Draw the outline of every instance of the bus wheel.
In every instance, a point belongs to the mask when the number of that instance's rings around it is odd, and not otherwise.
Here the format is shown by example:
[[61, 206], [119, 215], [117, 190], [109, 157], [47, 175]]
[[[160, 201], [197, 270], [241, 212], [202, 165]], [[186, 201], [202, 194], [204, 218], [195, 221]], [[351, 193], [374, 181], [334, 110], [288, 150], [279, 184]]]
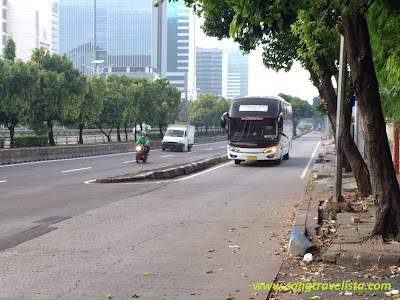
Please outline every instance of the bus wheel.
[[234, 160], [235, 162], [235, 164], [240, 164], [241, 162], [241, 160]]
[[288, 160], [289, 160], [290, 156], [289, 158], [289, 152], [283, 156], [283, 159]]

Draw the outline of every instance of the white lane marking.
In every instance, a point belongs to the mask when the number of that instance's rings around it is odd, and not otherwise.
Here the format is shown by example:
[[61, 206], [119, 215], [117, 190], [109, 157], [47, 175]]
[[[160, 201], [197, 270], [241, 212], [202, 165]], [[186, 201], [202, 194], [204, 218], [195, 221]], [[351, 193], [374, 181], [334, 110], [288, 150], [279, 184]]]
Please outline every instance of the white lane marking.
[[162, 158], [174, 156], [175, 155], [164, 155], [166, 156], [161, 156]]
[[205, 149], [205, 151], [213, 150], [213, 148], [207, 148], [209, 149]]
[[136, 162], [136, 160], [131, 160], [133, 161], [127, 161], [123, 162], [124, 164], [127, 163]]
[[218, 148], [222, 149], [220, 148], [226, 148], [226, 146], [223, 146]]
[[0, 181], [0, 183], [4, 183], [8, 181], [7, 180], [4, 180]]
[[72, 172], [84, 170], [90, 169], [93, 167], [87, 167], [85, 168], [75, 169], [62, 171], [60, 172], [65, 173]]
[[300, 179], [304, 179], [305, 176], [312, 161], [316, 152], [320, 145], [321, 141], [319, 141], [313, 153], [312, 154], [310, 159], [308, 163], [301, 176], [300, 175]]
[[[196, 173], [197, 174], [190, 175], [186, 177], [178, 179], [172, 180], [168, 180], [153, 182], [122, 182], [122, 184], [160, 184], [164, 183], [177, 182], [187, 180], [197, 176], [199, 176], [217, 169], [224, 167], [228, 165], [233, 164], [233, 160], [222, 165]], [[89, 184], [96, 181], [97, 180], [92, 180], [84, 182], [85, 184]]]
[[84, 184], [89, 184], [96, 181], [98, 179], [93, 179], [95, 180], [89, 180], [84, 182]]

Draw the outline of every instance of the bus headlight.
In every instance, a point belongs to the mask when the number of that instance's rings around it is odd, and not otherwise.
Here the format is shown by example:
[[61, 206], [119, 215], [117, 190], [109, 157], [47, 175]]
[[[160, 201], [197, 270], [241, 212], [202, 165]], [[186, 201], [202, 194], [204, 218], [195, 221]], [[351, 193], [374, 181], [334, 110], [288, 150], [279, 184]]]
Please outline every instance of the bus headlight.
[[263, 153], [272, 153], [276, 151], [277, 147], [275, 146], [271, 146], [273, 147], [269, 147], [264, 150]]
[[232, 147], [229, 147], [229, 150], [233, 152], [240, 153], [241, 152], [240, 149]]

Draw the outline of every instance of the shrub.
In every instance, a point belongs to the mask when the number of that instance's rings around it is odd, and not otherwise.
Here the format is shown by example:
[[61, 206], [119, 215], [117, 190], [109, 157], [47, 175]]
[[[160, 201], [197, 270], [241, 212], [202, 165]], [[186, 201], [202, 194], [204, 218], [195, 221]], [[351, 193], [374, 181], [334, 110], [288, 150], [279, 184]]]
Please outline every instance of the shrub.
[[0, 148], [4, 148], [5, 143], [5, 139], [4, 138], [0, 138]]
[[23, 147], [39, 147], [46, 146], [48, 143], [48, 137], [46, 136], [21, 136], [15, 138], [15, 146], [20, 148]]

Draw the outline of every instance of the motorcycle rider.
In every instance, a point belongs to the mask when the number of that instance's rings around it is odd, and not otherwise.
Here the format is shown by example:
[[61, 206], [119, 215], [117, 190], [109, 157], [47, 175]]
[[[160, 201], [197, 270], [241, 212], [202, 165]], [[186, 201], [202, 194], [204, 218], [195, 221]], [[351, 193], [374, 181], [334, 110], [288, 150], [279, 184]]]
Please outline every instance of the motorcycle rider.
[[138, 144], [144, 145], [146, 150], [146, 154], [149, 155], [149, 141], [146, 135], [146, 132], [144, 131], [141, 132], [141, 137], [137, 140], [136, 145], [140, 145]]

